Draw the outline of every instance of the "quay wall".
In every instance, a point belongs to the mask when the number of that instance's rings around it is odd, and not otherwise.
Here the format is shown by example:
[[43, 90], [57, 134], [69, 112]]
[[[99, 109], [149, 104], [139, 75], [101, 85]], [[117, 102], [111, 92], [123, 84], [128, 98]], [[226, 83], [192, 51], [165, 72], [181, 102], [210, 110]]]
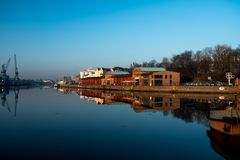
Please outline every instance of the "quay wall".
[[91, 89], [110, 90], [129, 91], [135, 91], [154, 92], [162, 92], [181, 93], [217, 93], [232, 94], [236, 94], [240, 93], [240, 86], [123, 86], [103, 85], [60, 85], [60, 87], [65, 88], [74, 88]]

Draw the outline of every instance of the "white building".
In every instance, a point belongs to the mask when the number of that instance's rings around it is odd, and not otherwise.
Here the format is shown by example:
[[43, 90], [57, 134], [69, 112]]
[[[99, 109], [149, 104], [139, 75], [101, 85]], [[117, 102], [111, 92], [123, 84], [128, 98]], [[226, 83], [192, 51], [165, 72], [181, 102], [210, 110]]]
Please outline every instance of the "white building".
[[96, 77], [100, 77], [104, 76], [104, 74], [110, 69], [99, 67], [101, 68], [91, 68], [81, 71], [80, 72], [80, 79], [87, 78]]

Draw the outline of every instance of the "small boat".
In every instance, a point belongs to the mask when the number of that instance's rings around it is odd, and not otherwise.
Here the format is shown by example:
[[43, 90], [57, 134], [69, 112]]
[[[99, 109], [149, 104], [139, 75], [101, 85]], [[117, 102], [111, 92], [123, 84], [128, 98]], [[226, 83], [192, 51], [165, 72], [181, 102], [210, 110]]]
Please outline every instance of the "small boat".
[[218, 111], [211, 111], [209, 116], [210, 122], [209, 121], [210, 128], [211, 129], [207, 131], [208, 138], [209, 137], [211, 142], [211, 146], [215, 152], [216, 152], [226, 159], [240, 159], [239, 149], [240, 147], [240, 130], [239, 113], [239, 109], [235, 108], [227, 108], [229, 109]]
[[54, 88], [58, 88], [59, 86], [59, 84], [55, 83], [54, 86]]
[[240, 159], [239, 149], [240, 147], [240, 136], [232, 135], [230, 133], [226, 134], [225, 130], [224, 132], [217, 130], [213, 129], [215, 128], [209, 128], [211, 129], [207, 131], [207, 134], [210, 140], [210, 144], [213, 150], [220, 155], [226, 159]]
[[[238, 136], [240, 139], [240, 123], [233, 123], [222, 121], [214, 120], [210, 120], [210, 128], [213, 130], [220, 132], [222, 134], [232, 136]], [[239, 143], [240, 145], [240, 140]]]

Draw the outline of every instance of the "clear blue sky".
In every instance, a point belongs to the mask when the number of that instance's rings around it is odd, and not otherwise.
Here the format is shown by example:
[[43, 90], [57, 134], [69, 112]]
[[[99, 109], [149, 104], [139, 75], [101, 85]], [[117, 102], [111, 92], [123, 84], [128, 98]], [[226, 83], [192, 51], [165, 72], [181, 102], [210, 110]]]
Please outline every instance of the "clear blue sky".
[[[240, 0], [141, 0], [79, 0], [74, 1], [68, 0], [64, 1], [60, 0], [0, 0], [0, 64], [5, 63], [10, 56], [13, 58], [13, 53], [17, 54], [20, 76], [22, 78], [50, 78], [52, 79], [61, 78], [65, 75], [76, 75], [81, 70], [88, 67], [112, 67], [117, 66], [128, 67], [134, 61], [140, 63], [154, 59], [161, 62], [163, 56], [171, 58], [173, 54], [177, 54], [187, 50], [200, 50], [206, 47], [213, 47], [218, 44], [226, 44], [236, 48], [240, 43]], [[13, 60], [8, 72], [13, 77]]]

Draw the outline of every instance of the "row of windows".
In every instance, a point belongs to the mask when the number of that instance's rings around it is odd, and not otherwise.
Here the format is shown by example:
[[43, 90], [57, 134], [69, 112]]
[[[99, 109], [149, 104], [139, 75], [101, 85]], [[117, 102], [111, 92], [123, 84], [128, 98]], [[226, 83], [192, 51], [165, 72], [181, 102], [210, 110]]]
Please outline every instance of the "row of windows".
[[[154, 78], [157, 79], [162, 79], [163, 77], [163, 75], [154, 75]], [[168, 75], [165, 75], [165, 79], [169, 78], [168, 77]], [[172, 77], [172, 75], [169, 75], [170, 80]]]
[[[155, 103], [154, 107], [163, 107], [163, 103]], [[170, 101], [169, 106], [170, 107], [172, 107], [172, 103]], [[168, 107], [168, 103], [165, 103], [165, 107]]]
[[[163, 85], [163, 81], [161, 80], [155, 80], [154, 83], [155, 81], [155, 86], [162, 86]], [[172, 80], [170, 80], [169, 83], [169, 85], [172, 85]]]
[[[157, 80], [152, 81], [152, 84], [156, 86], [162, 86], [163, 84], [163, 80], [161, 80], [157, 79]], [[148, 80], [144, 80], [143, 83], [144, 86], [148, 86], [149, 85], [149, 81]], [[169, 80], [169, 85], [172, 85], [173, 84], [172, 80]], [[139, 85], [139, 81], [138, 80], [135, 84], [135, 85]]]

